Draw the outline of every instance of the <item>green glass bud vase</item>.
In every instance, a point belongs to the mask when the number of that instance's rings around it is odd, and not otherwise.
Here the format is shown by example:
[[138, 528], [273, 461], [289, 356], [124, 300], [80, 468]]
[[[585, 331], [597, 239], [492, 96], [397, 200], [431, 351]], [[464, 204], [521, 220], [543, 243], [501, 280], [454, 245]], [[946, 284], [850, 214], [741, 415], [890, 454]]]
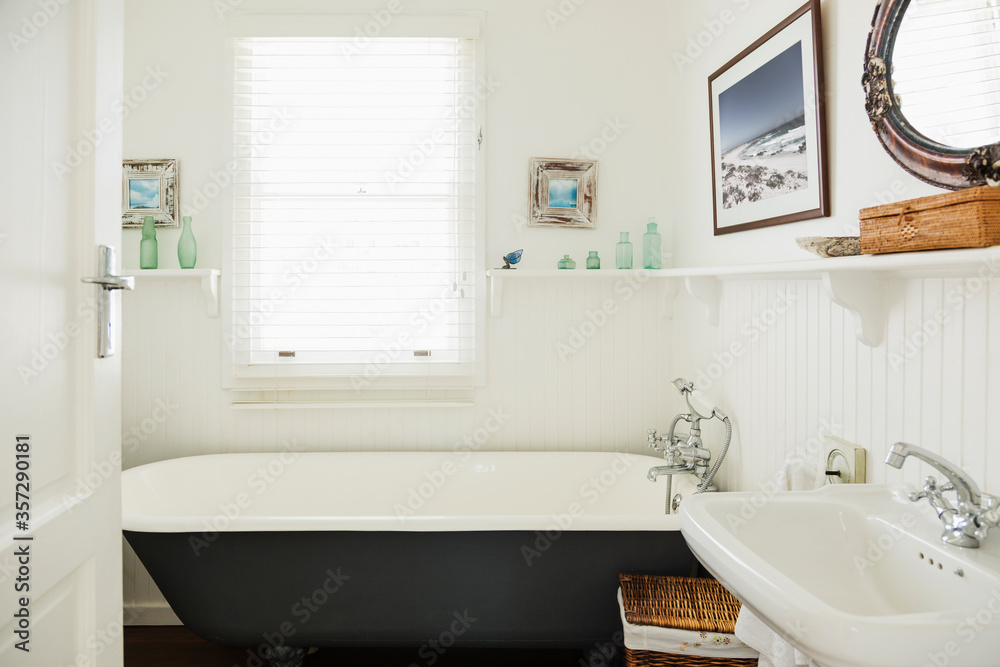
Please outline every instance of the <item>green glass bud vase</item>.
[[558, 269], [576, 269], [576, 263], [567, 253], [562, 259], [557, 262]]
[[586, 268], [589, 269], [600, 269], [600, 259], [597, 251], [589, 251], [589, 255], [587, 259]]
[[643, 236], [643, 265], [645, 269], [661, 269], [661, 237], [657, 230], [657, 225], [654, 217], [650, 217], [647, 226], [647, 231]]
[[140, 244], [140, 269], [156, 269], [158, 266], [158, 248], [157, 244], [154, 219], [153, 216], [145, 216], [142, 231], [142, 236]]
[[194, 269], [197, 259], [197, 244], [191, 229], [191, 222], [192, 218], [186, 215], [182, 219], [183, 229], [178, 242], [177, 251], [179, 264], [181, 269]]
[[620, 241], [616, 246], [616, 265], [617, 269], [632, 269], [633, 265], [633, 249], [628, 237], [629, 232], [620, 232]]

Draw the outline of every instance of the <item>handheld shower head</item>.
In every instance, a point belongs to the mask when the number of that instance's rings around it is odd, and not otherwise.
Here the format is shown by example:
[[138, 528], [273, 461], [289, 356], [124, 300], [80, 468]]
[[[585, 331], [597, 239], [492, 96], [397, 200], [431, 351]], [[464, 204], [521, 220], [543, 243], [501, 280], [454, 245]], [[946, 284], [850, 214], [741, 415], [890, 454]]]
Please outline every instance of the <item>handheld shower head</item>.
[[693, 416], [698, 419], [710, 419], [716, 414], [716, 408], [705, 396], [700, 390], [696, 390], [693, 383], [689, 382], [682, 378], [679, 378], [673, 381], [673, 385], [682, 393]]

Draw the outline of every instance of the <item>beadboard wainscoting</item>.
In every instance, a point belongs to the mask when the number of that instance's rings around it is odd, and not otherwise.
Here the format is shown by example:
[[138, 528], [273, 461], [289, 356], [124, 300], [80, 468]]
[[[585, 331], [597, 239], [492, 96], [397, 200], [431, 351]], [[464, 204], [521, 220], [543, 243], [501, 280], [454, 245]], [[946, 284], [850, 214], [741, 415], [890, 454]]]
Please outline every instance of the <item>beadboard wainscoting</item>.
[[885, 341], [873, 348], [858, 342], [852, 315], [829, 300], [819, 281], [731, 281], [724, 284], [719, 327], [705, 327], [702, 307], [687, 299], [678, 300], [671, 373], [692, 379], [732, 417], [738, 434], [736, 455], [723, 466], [719, 478], [722, 489], [768, 491], [788, 458], [818, 458], [823, 434], [835, 435], [868, 449], [868, 481], [919, 484], [925, 475], [938, 473], [911, 460], [899, 472], [883, 464], [888, 448], [900, 439], [936, 451], [969, 471], [985, 490], [1000, 491], [1000, 453], [989, 454], [987, 443], [1000, 441], [1000, 358], [990, 352], [1000, 343], [1000, 280], [944, 278], [890, 281]]
[[[487, 450], [597, 450], [647, 452], [646, 428], [665, 430], [683, 404], [670, 382], [679, 375], [693, 381], [734, 420], [733, 446], [716, 480], [724, 490], [769, 490], [786, 458], [804, 455], [816, 458], [823, 433], [836, 435], [869, 449], [868, 480], [917, 483], [931, 471], [911, 461], [899, 472], [882, 464], [890, 444], [901, 439], [939, 452], [971, 472], [986, 490], [1000, 490], [1000, 455], [989, 456], [987, 443], [1000, 440], [1000, 415], [987, 407], [1000, 405], [1000, 363], [989, 348], [1000, 340], [1000, 280], [914, 279], [891, 281], [886, 341], [874, 349], [857, 342], [852, 316], [827, 298], [818, 280], [735, 280], [723, 282], [720, 326], [707, 325], [703, 305], [683, 293], [674, 301], [673, 318], [664, 317], [666, 281], [651, 280], [630, 291], [618, 280], [540, 280], [512, 280], [505, 289], [503, 316], [488, 320], [488, 378], [469, 408], [233, 410], [230, 395], [220, 388], [221, 320], [206, 318], [201, 287], [196, 283], [152, 282], [125, 296], [123, 380], [124, 467], [195, 454], [272, 450], [285, 446], [324, 451], [398, 451], [452, 448], [467, 438]], [[125, 551], [125, 600], [139, 622], [162, 622], [164, 601], [130, 550]], [[717, 454], [723, 432], [716, 421], [706, 426], [704, 439]], [[491, 434], [486, 428], [498, 414], [503, 425]]]

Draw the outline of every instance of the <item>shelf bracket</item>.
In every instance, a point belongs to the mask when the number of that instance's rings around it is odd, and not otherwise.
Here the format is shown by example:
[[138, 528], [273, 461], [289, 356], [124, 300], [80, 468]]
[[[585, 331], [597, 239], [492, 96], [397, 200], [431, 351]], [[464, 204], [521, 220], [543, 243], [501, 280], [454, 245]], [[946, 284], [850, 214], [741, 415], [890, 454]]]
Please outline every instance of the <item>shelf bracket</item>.
[[216, 271], [211, 271], [206, 275], [202, 276], [201, 283], [203, 294], [206, 300], [206, 310], [209, 318], [219, 318], [219, 294], [220, 274]]
[[885, 337], [887, 296], [887, 279], [872, 272], [823, 272], [822, 277], [822, 284], [827, 295], [833, 302], [849, 311], [853, 315], [855, 326], [855, 333], [859, 341], [870, 347], [876, 347], [881, 344]]
[[492, 318], [497, 318], [502, 315], [503, 307], [503, 279], [496, 276], [490, 276], [490, 313]]
[[713, 326], [718, 326], [720, 319], [720, 313], [722, 294], [722, 284], [720, 280], [711, 276], [687, 276], [684, 281], [689, 294], [706, 306], [706, 320]]

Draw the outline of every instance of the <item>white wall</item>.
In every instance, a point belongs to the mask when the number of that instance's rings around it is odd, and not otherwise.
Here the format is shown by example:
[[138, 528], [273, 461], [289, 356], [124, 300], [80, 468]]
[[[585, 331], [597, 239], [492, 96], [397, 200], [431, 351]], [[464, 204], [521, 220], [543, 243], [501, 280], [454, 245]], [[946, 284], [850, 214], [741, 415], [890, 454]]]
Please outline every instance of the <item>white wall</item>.
[[[703, 0], [673, 3], [669, 61], [673, 102], [670, 107], [671, 126], [684, 129], [671, 135], [671, 152], [686, 159], [672, 161], [669, 179], [673, 210], [677, 266], [726, 265], [807, 258], [793, 241], [798, 236], [858, 234], [858, 210], [864, 207], [942, 192], [904, 173], [881, 147], [864, 111], [864, 96], [860, 81], [866, 40], [876, 2], [872, 0], [823, 0], [822, 7], [832, 217], [713, 237], [711, 164], [709, 144], [708, 76], [802, 5], [804, 0]], [[718, 20], [725, 10], [736, 19], [727, 25]], [[690, 63], [676, 59], [692, 56]]]
[[[125, 297], [124, 392], [125, 466], [205, 452], [268, 450], [289, 439], [310, 450], [399, 450], [446, 448], [483, 424], [490, 410], [502, 408], [511, 418], [485, 449], [645, 451], [644, 428], [665, 428], [681, 406], [669, 381], [678, 376], [712, 379], [706, 391], [732, 416], [739, 433], [719, 479], [724, 489], [751, 489], [771, 479], [785, 457], [815, 438], [824, 422], [835, 425], [840, 436], [871, 448], [871, 478], [919, 480], [919, 466], [889, 475], [881, 463], [888, 445], [902, 438], [945, 453], [989, 487], [1000, 488], [1000, 457], [990, 456], [987, 443], [1000, 437], [998, 359], [988, 353], [1000, 330], [998, 281], [974, 291], [971, 280], [906, 280], [895, 286], [885, 342], [873, 350], [856, 343], [849, 318], [810, 281], [735, 281], [725, 283], [720, 327], [706, 325], [701, 306], [682, 294], [672, 320], [660, 318], [663, 284], [647, 284], [626, 303], [610, 281], [508, 282], [503, 318], [488, 320], [488, 383], [468, 409], [233, 411], [218, 382], [221, 347], [219, 320], [206, 319], [198, 286], [153, 284]], [[861, 62], [874, 0], [823, 2], [833, 217], [713, 238], [706, 78], [799, 5], [801, 0], [586, 1], [553, 31], [545, 11], [559, 12], [560, 3], [531, 0], [427, 0], [419, 9], [487, 9], [488, 73], [502, 86], [488, 101], [487, 257], [525, 247], [524, 268], [550, 268], [567, 251], [579, 261], [594, 248], [610, 263], [619, 230], [631, 230], [635, 242], [650, 214], [673, 224], [675, 264], [686, 266], [806, 259], [793, 243], [796, 236], [856, 232], [859, 207], [936, 192], [907, 175], [883, 152], [868, 124], [860, 88]], [[127, 0], [126, 86], [139, 84], [148, 65], [170, 73], [125, 120], [125, 157], [179, 157], [182, 197], [188, 209], [223, 164], [222, 23], [205, 0]], [[601, 152], [600, 229], [593, 231], [524, 229], [512, 220], [526, 209], [528, 157], [571, 155], [617, 119], [628, 128]], [[194, 215], [200, 267], [222, 265], [221, 196]], [[557, 349], [609, 298], [618, 311], [576, 353], [561, 359]], [[690, 63], [679, 69], [674, 60], [726, 8], [738, 17]], [[139, 607], [155, 604], [159, 596], [138, 563], [126, 555], [126, 599]], [[958, 287], [971, 295], [915, 352], [908, 347]], [[752, 336], [745, 327], [774, 307], [779, 293], [794, 294], [794, 307]], [[175, 267], [176, 232], [160, 231], [161, 268]], [[137, 267], [138, 233], [125, 233], [125, 266]], [[717, 356], [736, 341], [747, 349], [723, 367]], [[178, 405], [165, 420], [154, 420], [158, 399]], [[382, 9], [384, 2], [353, 2], [361, 12]], [[343, 4], [311, 0], [296, 6], [343, 8]], [[244, 0], [243, 8], [265, 7], [261, 0]], [[717, 450], [719, 428], [706, 434]]]
[[[557, 1], [515, 0], [401, 0], [404, 7], [419, 11], [479, 9], [487, 11], [487, 78], [500, 85], [487, 100], [487, 243], [490, 266], [497, 266], [506, 252], [524, 247], [523, 269], [552, 268], [568, 252], [582, 265], [588, 250], [598, 250], [606, 265], [612, 264], [619, 231], [631, 231], [634, 242], [644, 230], [648, 216], [666, 218], [675, 204], [665, 186], [671, 93], [664, 79], [669, 75], [663, 41], [669, 13], [667, 4], [653, 0], [629, 0], [627, 12], [618, 3], [590, 0], [560, 15]], [[180, 159], [182, 209], [191, 216], [199, 248], [199, 266], [220, 267], [222, 260], [222, 196], [201, 198], [216, 192], [211, 173], [223, 171], [227, 159], [222, 131], [227, 114], [224, 24], [214, 8], [227, 5], [226, 0], [127, 0], [126, 90], [141, 84], [149, 65], [166, 73], [162, 82], [128, 113], [125, 124], [125, 157], [130, 158], [173, 157]], [[514, 221], [526, 215], [529, 157], [570, 157], [582, 147], [600, 157], [599, 230], [526, 229]], [[323, 0], [303, 0], [295, 8], [337, 10], [368, 15], [388, 7], [387, 0], [355, 0], [349, 3]], [[177, 230], [158, 230], [161, 268], [176, 268]], [[139, 230], [125, 231], [124, 266], [138, 269]], [[242, 9], [281, 8], [288, 4], [274, 0], [231, 0]], [[557, 23], [545, 13], [555, 12]]]

